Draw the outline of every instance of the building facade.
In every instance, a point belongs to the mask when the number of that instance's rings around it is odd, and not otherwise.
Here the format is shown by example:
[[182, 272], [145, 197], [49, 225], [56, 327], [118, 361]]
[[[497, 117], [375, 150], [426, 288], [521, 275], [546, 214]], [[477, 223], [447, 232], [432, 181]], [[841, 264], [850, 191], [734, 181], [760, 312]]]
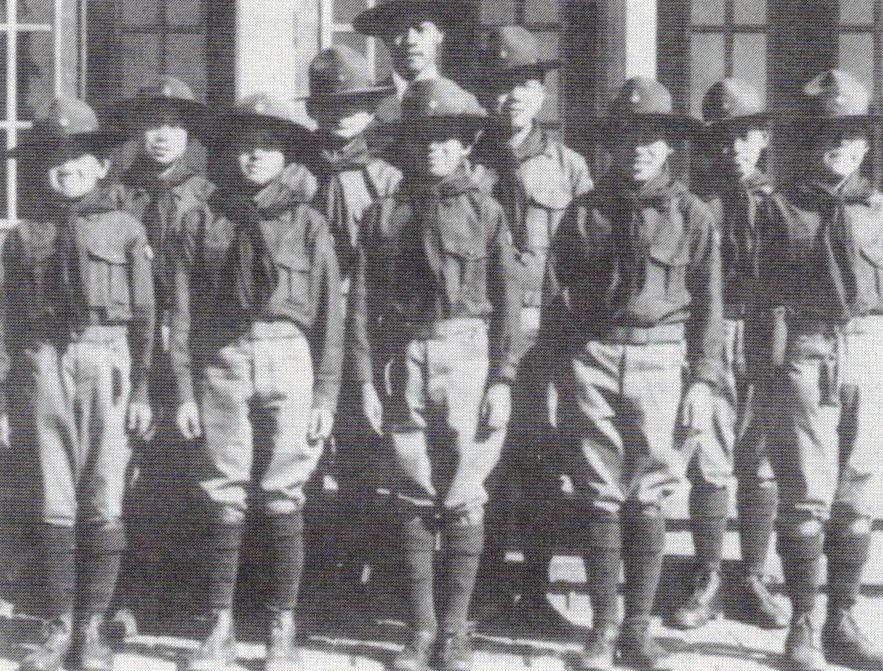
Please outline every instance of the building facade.
[[[535, 31], [549, 57], [564, 58], [566, 67], [551, 76], [545, 121], [562, 127], [566, 136], [578, 145], [584, 115], [600, 114], [611, 94], [627, 75], [656, 75], [674, 91], [679, 107], [698, 115], [702, 93], [712, 82], [731, 74], [757, 83], [773, 108], [786, 106], [802, 82], [825, 67], [840, 66], [867, 82], [878, 98], [883, 91], [883, 0], [545, 0], [474, 0], [469, 14], [449, 38], [446, 70], [457, 78], [469, 68], [471, 47], [482, 39], [482, 26], [518, 22]], [[379, 79], [389, 75], [390, 64], [382, 45], [352, 32], [351, 19], [374, 0], [5, 0], [0, 3], [0, 53], [4, 61], [0, 129], [9, 147], [27, 132], [35, 111], [47, 98], [61, 93], [80, 95], [99, 107], [114, 98], [129, 95], [154, 74], [167, 73], [183, 78], [210, 103], [227, 103], [250, 92], [265, 91], [294, 101], [307, 95], [307, 63], [320, 48], [340, 42], [356, 47], [373, 59]], [[14, 221], [20, 183], [13, 160], [0, 166], [0, 220]]]

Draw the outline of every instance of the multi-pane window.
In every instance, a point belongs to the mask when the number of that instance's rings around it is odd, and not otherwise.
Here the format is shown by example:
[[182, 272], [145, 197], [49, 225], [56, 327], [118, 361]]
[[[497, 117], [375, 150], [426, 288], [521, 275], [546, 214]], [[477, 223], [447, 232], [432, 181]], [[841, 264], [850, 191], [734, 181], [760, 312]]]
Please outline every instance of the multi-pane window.
[[[0, 127], [6, 147], [13, 147], [28, 134], [36, 111], [53, 98], [62, 94], [73, 95], [79, 93], [78, 87], [81, 79], [78, 66], [80, 49], [79, 33], [80, 5], [76, 0], [6, 0], [0, 3], [0, 71], [3, 81], [0, 91], [2, 115]], [[0, 221], [4, 226], [15, 222], [18, 198], [21, 190], [27, 188], [27, 184], [18, 184], [16, 160], [0, 161]]]
[[874, 98], [878, 100], [883, 92], [883, 0], [840, 0], [839, 5], [839, 26], [838, 45], [839, 67], [859, 78], [873, 93]]

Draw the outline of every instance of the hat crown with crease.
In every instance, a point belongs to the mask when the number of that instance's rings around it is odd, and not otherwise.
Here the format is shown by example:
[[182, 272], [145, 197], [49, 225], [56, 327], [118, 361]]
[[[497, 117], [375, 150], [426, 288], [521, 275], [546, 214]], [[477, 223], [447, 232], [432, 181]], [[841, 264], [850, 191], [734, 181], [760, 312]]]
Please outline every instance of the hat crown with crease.
[[294, 110], [292, 106], [283, 101], [270, 96], [264, 93], [257, 93], [246, 97], [237, 102], [233, 110], [235, 115], [267, 119], [271, 121], [282, 121], [296, 124]]
[[493, 68], [502, 71], [542, 66], [547, 63], [552, 67], [556, 66], [558, 62], [548, 61], [543, 61], [538, 40], [530, 31], [522, 26], [511, 25], [495, 27], [489, 34], [484, 56], [493, 62]]
[[463, 117], [482, 118], [487, 116], [487, 112], [479, 103], [475, 96], [448, 78], [436, 78], [413, 82], [407, 89], [402, 102], [402, 118], [408, 120], [415, 120], [442, 117]]
[[139, 89], [136, 95], [139, 98], [164, 99], [175, 101], [196, 102], [196, 97], [191, 87], [183, 81], [175, 77], [168, 75], [164, 75], [151, 82], [150, 84]]
[[73, 98], [62, 97], [52, 100], [42, 109], [33, 123], [33, 131], [35, 135], [61, 140], [79, 135], [99, 132], [99, 124], [97, 116], [93, 109], [84, 101]]
[[867, 88], [857, 79], [845, 71], [834, 69], [823, 72], [804, 85], [803, 90], [815, 112], [819, 116], [831, 119], [865, 116], [869, 114], [870, 102], [870, 95]]
[[322, 51], [314, 58], [309, 67], [309, 78], [310, 96], [317, 97], [343, 95], [349, 93], [357, 93], [376, 88], [370, 62], [360, 53], [345, 45], [336, 45]]
[[644, 77], [635, 77], [626, 81], [610, 105], [610, 116], [659, 115], [673, 115], [673, 102], [671, 94], [666, 87], [655, 79]]
[[712, 85], [705, 94], [702, 105], [703, 118], [706, 123], [719, 123], [760, 115], [765, 111], [761, 96], [757, 88], [747, 81], [735, 78], [726, 78]]

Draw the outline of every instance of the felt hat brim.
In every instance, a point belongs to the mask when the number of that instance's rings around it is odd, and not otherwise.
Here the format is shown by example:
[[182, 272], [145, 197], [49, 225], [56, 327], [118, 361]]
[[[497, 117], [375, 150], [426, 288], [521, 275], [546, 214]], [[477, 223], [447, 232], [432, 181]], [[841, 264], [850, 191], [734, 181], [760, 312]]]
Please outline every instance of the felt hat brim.
[[4, 155], [8, 158], [16, 158], [36, 156], [53, 152], [78, 148], [87, 153], [95, 152], [102, 154], [109, 153], [112, 148], [124, 142], [128, 137], [126, 133], [120, 130], [107, 129], [91, 132], [74, 134], [63, 137], [37, 134], [30, 137], [13, 148], [5, 151]]
[[731, 117], [715, 121], [708, 122], [704, 124], [704, 129], [710, 131], [714, 131], [718, 129], [725, 130], [731, 128], [737, 129], [768, 124], [782, 117], [774, 112], [762, 112], [760, 113]]
[[110, 117], [113, 122], [121, 126], [130, 128], [139, 123], [142, 118], [154, 114], [158, 114], [165, 110], [171, 109], [179, 113], [189, 129], [193, 130], [202, 129], [207, 119], [207, 106], [202, 103], [179, 98], [174, 98], [155, 96], [135, 96], [135, 97], [123, 100], [110, 108]]
[[309, 129], [295, 122], [275, 117], [244, 112], [232, 111], [215, 118], [213, 125], [213, 131], [205, 137], [207, 145], [216, 150], [228, 147], [244, 130], [255, 129], [266, 129], [286, 146], [286, 154], [290, 156], [311, 155], [315, 150], [315, 133]]
[[448, 28], [463, 18], [463, 10], [467, 3], [463, 0], [404, 0], [388, 0], [368, 9], [356, 16], [353, 22], [353, 27], [355, 31], [365, 35], [382, 38], [393, 32], [411, 19], [415, 15], [430, 17], [441, 28]]
[[350, 101], [371, 100], [380, 99], [394, 92], [395, 86], [375, 86], [338, 92], [314, 94], [304, 99], [311, 104], [332, 104]]
[[631, 128], [658, 128], [673, 136], [684, 139], [690, 138], [700, 134], [704, 127], [701, 121], [692, 117], [678, 114], [654, 113], [632, 113], [628, 114], [604, 117], [594, 124], [587, 124], [589, 133], [602, 137], [613, 134], [624, 127]]
[[403, 119], [379, 124], [378, 130], [397, 137], [415, 137], [450, 133], [452, 137], [464, 134], [476, 133], [488, 129], [493, 122], [489, 117], [456, 115], [446, 116], [438, 116], [426, 117], [416, 120]]

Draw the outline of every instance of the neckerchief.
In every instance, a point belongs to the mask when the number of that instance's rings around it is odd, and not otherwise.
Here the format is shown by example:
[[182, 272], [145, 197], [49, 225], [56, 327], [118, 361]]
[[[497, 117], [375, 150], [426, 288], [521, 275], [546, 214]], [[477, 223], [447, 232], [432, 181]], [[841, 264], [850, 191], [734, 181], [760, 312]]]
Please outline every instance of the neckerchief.
[[760, 277], [760, 259], [759, 248], [761, 232], [757, 230], [757, 217], [758, 203], [761, 198], [772, 193], [772, 185], [767, 175], [759, 171], [755, 172], [737, 182], [732, 182], [733, 186], [721, 191], [720, 195], [723, 208], [723, 230], [722, 253], [724, 269], [736, 269], [741, 272], [750, 265], [752, 276], [756, 279]]
[[209, 204], [234, 224], [234, 238], [231, 254], [231, 284], [230, 291], [239, 308], [252, 319], [258, 317], [278, 285], [279, 277], [260, 225], [264, 221], [277, 218], [301, 203], [308, 203], [311, 198], [288, 182], [288, 170], [260, 190], [241, 178], [228, 189], [216, 191]]
[[71, 328], [77, 315], [83, 315], [88, 308], [84, 286], [84, 276], [88, 271], [88, 250], [79, 248], [77, 244], [76, 222], [79, 218], [94, 214], [118, 210], [122, 206], [119, 191], [116, 184], [102, 184], [79, 200], [69, 202], [55, 197], [48, 205], [49, 219], [55, 223], [57, 230], [55, 258], [52, 267], [50, 283], [54, 296], [49, 297], [58, 306], [55, 311], [67, 328]]

